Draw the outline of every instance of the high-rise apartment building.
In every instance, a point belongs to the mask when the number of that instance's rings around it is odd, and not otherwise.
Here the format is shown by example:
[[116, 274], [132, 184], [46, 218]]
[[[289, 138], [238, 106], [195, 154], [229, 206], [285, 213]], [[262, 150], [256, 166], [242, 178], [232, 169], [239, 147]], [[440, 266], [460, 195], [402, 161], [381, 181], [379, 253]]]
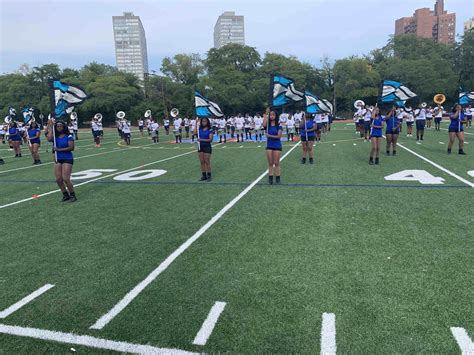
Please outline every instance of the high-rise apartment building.
[[414, 34], [418, 37], [427, 38], [432, 38], [435, 42], [447, 44], [451, 44], [455, 42], [456, 13], [448, 13], [444, 8], [444, 0], [437, 0], [434, 9], [425, 8], [417, 9], [412, 17], [404, 17], [395, 21], [395, 35], [408, 34]]
[[147, 47], [146, 42], [145, 32], [139, 16], [134, 16], [133, 12], [124, 12], [122, 16], [112, 16], [113, 24], [115, 47], [116, 61], [116, 65], [119, 70], [130, 73], [135, 74], [139, 79], [143, 81], [146, 73], [148, 73]]
[[214, 30], [214, 48], [220, 48], [229, 43], [235, 43], [245, 45], [244, 18], [244, 16], [236, 16], [234, 12], [227, 11], [223, 13], [218, 19], [215, 25]]

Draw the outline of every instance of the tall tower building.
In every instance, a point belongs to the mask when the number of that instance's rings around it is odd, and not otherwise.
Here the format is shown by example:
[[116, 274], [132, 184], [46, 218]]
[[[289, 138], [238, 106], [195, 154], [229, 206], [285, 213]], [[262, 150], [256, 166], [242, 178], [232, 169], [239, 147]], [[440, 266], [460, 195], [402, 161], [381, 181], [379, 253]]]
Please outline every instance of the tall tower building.
[[112, 16], [113, 24], [115, 47], [116, 65], [119, 70], [129, 73], [135, 74], [139, 79], [143, 81], [146, 73], [148, 73], [147, 47], [146, 42], [145, 32], [139, 16], [134, 16], [133, 12], [124, 12], [122, 16]]
[[455, 42], [456, 13], [448, 13], [444, 8], [444, 0], [437, 0], [433, 11], [428, 8], [423, 8], [415, 10], [414, 15], [410, 17], [404, 17], [395, 21], [395, 35], [408, 34], [414, 34], [418, 37], [427, 38], [432, 38], [435, 42], [447, 44], [451, 44]]
[[235, 43], [245, 45], [244, 18], [244, 16], [236, 16], [234, 12], [227, 11], [223, 13], [218, 19], [215, 25], [214, 30], [214, 48], [220, 48], [229, 43]]

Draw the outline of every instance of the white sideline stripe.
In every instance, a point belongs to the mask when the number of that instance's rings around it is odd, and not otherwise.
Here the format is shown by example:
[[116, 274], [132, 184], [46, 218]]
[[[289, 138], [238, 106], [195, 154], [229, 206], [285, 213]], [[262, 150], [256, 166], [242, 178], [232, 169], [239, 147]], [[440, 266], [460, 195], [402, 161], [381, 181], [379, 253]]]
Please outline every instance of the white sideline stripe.
[[320, 355], [336, 355], [336, 333], [335, 318], [335, 314], [331, 313], [323, 313], [322, 317], [321, 340], [321, 348]]
[[[267, 171], [265, 171], [239, 194], [226, 205], [192, 236], [181, 245], [171, 254], [155, 269], [142, 281], [138, 284], [130, 291], [108, 312], [96, 321], [89, 329], [101, 329], [106, 325], [133, 301], [140, 293], [164, 271], [169, 267], [173, 261], [177, 258], [197, 240], [230, 209], [254, 187], [260, 180], [266, 176]], [[299, 144], [299, 142], [289, 150], [286, 154], [281, 157], [280, 161], [284, 160]]]
[[197, 334], [193, 342], [194, 345], [200, 345], [204, 346], [207, 342], [207, 341], [211, 334], [220, 316], [226, 305], [226, 302], [216, 302], [211, 309], [208, 315], [201, 328]]
[[4, 310], [0, 312], [0, 319], [3, 319], [7, 317], [30, 302], [44, 293], [53, 287], [55, 286], [51, 284], [46, 284], [32, 293], [22, 299]]
[[[162, 162], [176, 158], [193, 153], [195, 152], [193, 151], [188, 152], [177, 155], [156, 161], [138, 166], [130, 169], [120, 171], [107, 175], [102, 176], [74, 185], [74, 187], [78, 187], [89, 183], [110, 177], [124, 173], [128, 172], [148, 166]], [[15, 205], [35, 199], [41, 197], [55, 193], [61, 190], [57, 189], [35, 196], [36, 197], [31, 197], [21, 200], [0, 206], [0, 210], [1, 209]]]
[[124, 342], [105, 339], [71, 333], [60, 332], [33, 328], [6, 325], [0, 324], [0, 333], [50, 341], [69, 344], [80, 345], [100, 349], [112, 350], [125, 353], [146, 354], [196, 354], [194, 353], [177, 349], [163, 348], [156, 347], [149, 345], [143, 345]]
[[459, 346], [462, 355], [470, 355], [474, 354], [474, 344], [464, 328], [458, 327], [451, 327], [450, 329]]
[[[38, 165], [34, 165], [23, 167], [8, 170], [0, 171], [0, 174], [15, 171], [39, 167], [52, 164], [55, 162], [46, 162], [48, 163], [43, 163]], [[83, 156], [75, 157], [74, 160], [77, 160], [90, 157], [107, 154], [112, 153], [119, 151], [123, 151], [128, 150], [128, 146], [127, 149], [114, 150], [98, 153]], [[139, 147], [143, 147], [148, 146], [153, 144], [146, 144]]]
[[474, 187], [474, 183], [473, 183], [454, 173], [447, 169], [432, 161], [428, 159], [408, 148], [399, 143], [397, 143], [397, 145], [416, 156], [432, 165], [440, 170], [457, 179], [471, 187]]

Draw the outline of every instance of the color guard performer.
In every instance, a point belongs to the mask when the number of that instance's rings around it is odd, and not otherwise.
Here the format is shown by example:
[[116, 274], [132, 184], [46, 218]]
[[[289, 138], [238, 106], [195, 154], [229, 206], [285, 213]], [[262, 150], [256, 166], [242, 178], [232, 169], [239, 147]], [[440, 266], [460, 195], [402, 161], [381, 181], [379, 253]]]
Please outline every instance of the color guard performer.
[[32, 121], [30, 124], [27, 132], [30, 150], [34, 161], [33, 165], [41, 164], [39, 153], [40, 141], [41, 131], [36, 121]]
[[214, 133], [211, 128], [211, 123], [208, 117], [201, 118], [196, 131], [195, 130], [195, 134], [198, 138], [198, 154], [200, 162], [201, 170], [202, 175], [200, 181], [208, 181], [208, 182], [212, 180], [211, 163], [211, 158], [212, 150], [211, 141], [212, 143]]
[[456, 137], [458, 139], [459, 147], [458, 155], [465, 155], [464, 148], [464, 125], [467, 121], [466, 117], [461, 105], [455, 104], [451, 112], [450, 117], [450, 124], [448, 130], [449, 140], [447, 152], [451, 155], [451, 150], [453, 145]]
[[21, 146], [20, 148], [22, 138], [20, 130], [16, 121], [11, 120], [9, 124], [9, 128], [8, 131], [9, 135], [8, 140], [10, 147], [14, 150], [15, 154], [15, 158], [17, 158], [22, 157], [21, 152]]
[[306, 119], [306, 115], [307, 114], [303, 113], [303, 117], [302, 126], [300, 130], [300, 137], [302, 144], [302, 156], [301, 163], [304, 164], [306, 163], [306, 158], [309, 157], [309, 163], [312, 164], [314, 163], [314, 144], [316, 133], [317, 126], [311, 118]]
[[386, 137], [386, 154], [390, 156], [390, 148], [394, 157], [396, 154], [396, 147], [400, 130], [401, 124], [396, 114], [395, 108], [391, 108], [393, 109], [385, 116], [384, 120], [386, 124], [386, 129], [385, 133]]
[[375, 163], [378, 166], [379, 162], [380, 142], [382, 138], [382, 132], [384, 124], [384, 119], [380, 112], [380, 109], [376, 106], [372, 112], [372, 121], [370, 137], [372, 145], [369, 160], [369, 164], [372, 165]]
[[267, 110], [267, 113], [264, 114], [263, 122], [263, 126], [266, 131], [267, 144], [266, 149], [266, 153], [268, 165], [268, 172], [269, 184], [272, 185], [275, 177], [275, 183], [280, 185], [280, 158], [282, 149], [282, 145], [281, 140], [283, 130], [279, 124], [278, 117], [276, 112]]
[[74, 138], [68, 133], [66, 125], [64, 122], [59, 120], [55, 122], [52, 119], [48, 121], [47, 130], [47, 140], [53, 143], [53, 152], [55, 156], [55, 160], [54, 171], [57, 183], [63, 195], [62, 202], [67, 201], [73, 202], [77, 201], [73, 185], [71, 181], [71, 176], [73, 165]]

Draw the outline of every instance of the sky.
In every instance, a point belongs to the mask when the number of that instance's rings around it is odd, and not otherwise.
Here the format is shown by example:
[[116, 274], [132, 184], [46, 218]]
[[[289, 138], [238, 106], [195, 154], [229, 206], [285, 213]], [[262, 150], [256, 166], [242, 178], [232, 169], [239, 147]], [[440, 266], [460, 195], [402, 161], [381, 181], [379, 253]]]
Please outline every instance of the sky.
[[[55, 0], [0, 0], [0, 74], [13, 72], [23, 63], [34, 66], [57, 62], [61, 67], [79, 68], [93, 61], [115, 65], [112, 17], [130, 11], [141, 18], [147, 38], [149, 69], [159, 71], [163, 57], [181, 53], [198, 53], [203, 56], [213, 45], [213, 29], [219, 15], [226, 11], [235, 11], [237, 15], [245, 15], [245, 44], [256, 48], [262, 55], [267, 51], [296, 56], [303, 61], [319, 66], [322, 57], [327, 56], [332, 60], [354, 55], [362, 55], [385, 45], [394, 32], [395, 20], [400, 17], [411, 16], [416, 8], [434, 7], [435, 0], [217, 0], [106, 0], [99, 1]], [[445, 0], [445, 8], [450, 12], [457, 12], [456, 34], [463, 34], [463, 23], [474, 15], [474, 0]]]

